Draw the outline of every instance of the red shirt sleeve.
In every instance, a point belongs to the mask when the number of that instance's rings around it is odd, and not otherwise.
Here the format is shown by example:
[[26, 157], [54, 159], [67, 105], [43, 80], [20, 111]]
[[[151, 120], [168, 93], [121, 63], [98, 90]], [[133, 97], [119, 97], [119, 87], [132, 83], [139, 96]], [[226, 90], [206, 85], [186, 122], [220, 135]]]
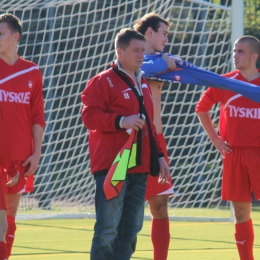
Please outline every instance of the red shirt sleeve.
[[43, 127], [43, 129], [45, 125], [44, 112], [44, 106], [42, 88], [42, 75], [40, 70], [37, 70], [36, 83], [36, 87], [35, 85], [34, 91], [32, 96], [30, 106], [31, 104], [31, 112], [32, 116], [31, 120], [32, 124], [37, 124]]
[[115, 125], [115, 121], [118, 114], [113, 112], [112, 111], [108, 112], [110, 103], [109, 100], [110, 93], [109, 92], [109, 87], [107, 87], [107, 83], [99, 74], [89, 81], [88, 85], [82, 93], [81, 98], [83, 104], [82, 115], [81, 113], [82, 120], [86, 128], [93, 130], [97, 130], [110, 132], [114, 132], [118, 131]]
[[203, 94], [198, 102], [196, 106], [196, 113], [201, 112], [208, 112], [214, 104], [220, 102], [222, 98], [223, 94], [223, 90], [210, 87], [203, 93]]

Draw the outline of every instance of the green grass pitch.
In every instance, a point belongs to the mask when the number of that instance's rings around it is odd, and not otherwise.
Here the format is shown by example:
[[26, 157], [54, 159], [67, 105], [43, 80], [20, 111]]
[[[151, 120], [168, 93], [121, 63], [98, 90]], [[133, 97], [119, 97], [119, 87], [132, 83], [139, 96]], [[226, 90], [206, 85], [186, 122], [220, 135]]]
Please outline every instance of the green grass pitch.
[[[44, 220], [21, 220], [17, 222], [18, 226], [12, 257], [9, 260], [29, 260], [33, 259], [42, 260], [67, 260], [71, 259], [84, 260], [89, 259], [89, 254], [93, 231], [94, 219], [48, 219]], [[220, 259], [231, 260], [239, 260], [234, 241], [234, 227], [233, 223], [196, 222], [175, 222], [171, 221], [170, 225], [171, 239], [168, 260], [172, 260], [176, 259], [181, 260], [216, 260]], [[144, 221], [144, 225], [142, 230], [138, 236], [138, 241], [136, 251], [131, 259], [140, 260], [152, 260], [152, 247], [150, 239], [150, 233], [151, 221]], [[252, 214], [254, 224], [255, 238], [254, 254], [256, 259], [260, 259], [260, 212], [254, 211]]]

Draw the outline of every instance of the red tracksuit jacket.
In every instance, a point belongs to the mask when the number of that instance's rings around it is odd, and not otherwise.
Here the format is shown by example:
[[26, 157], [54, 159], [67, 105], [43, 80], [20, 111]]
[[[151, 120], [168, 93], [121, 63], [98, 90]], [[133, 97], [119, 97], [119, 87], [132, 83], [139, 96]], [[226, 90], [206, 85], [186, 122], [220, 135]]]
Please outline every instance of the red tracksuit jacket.
[[[129, 137], [125, 129], [121, 129], [119, 126], [119, 119], [123, 116], [128, 116], [136, 114], [139, 114], [139, 104], [137, 98], [131, 89], [115, 72], [109, 69], [93, 77], [89, 82], [82, 94], [83, 109], [82, 110], [82, 119], [84, 124], [89, 130], [89, 145], [91, 170], [93, 174], [100, 171], [107, 170], [110, 168], [117, 154]], [[149, 134], [147, 125], [146, 123], [143, 129], [142, 146], [142, 165], [133, 168], [128, 170], [128, 173], [149, 173], [150, 169], [150, 151]], [[147, 82], [144, 78], [141, 79], [142, 89], [144, 98], [144, 102], [152, 127], [154, 137], [158, 150], [159, 155], [164, 153], [160, 145], [153, 122], [153, 106], [151, 92]], [[129, 80], [134, 84], [133, 80], [129, 76]], [[111, 66], [117, 69], [113, 62]]]

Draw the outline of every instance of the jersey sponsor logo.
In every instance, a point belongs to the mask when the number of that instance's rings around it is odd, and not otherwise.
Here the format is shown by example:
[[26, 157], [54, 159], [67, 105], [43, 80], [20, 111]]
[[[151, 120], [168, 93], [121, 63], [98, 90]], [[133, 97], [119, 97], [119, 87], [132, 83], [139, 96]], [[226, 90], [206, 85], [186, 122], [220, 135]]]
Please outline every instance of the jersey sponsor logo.
[[21, 92], [15, 93], [17, 92], [11, 92], [3, 90], [0, 89], [0, 102], [8, 102], [12, 103], [13, 101], [14, 103], [29, 104], [30, 102], [30, 92]]
[[260, 119], [260, 108], [248, 108], [238, 107], [230, 105], [228, 105], [229, 111], [229, 116], [232, 117], [247, 118], [256, 119]]

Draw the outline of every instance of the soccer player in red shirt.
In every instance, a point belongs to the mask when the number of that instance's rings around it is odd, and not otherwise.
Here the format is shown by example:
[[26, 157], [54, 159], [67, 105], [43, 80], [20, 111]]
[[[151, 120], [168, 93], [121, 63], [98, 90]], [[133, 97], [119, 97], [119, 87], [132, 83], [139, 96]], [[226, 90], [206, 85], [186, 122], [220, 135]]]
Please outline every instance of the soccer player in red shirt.
[[[260, 167], [260, 104], [250, 100], [242, 95], [226, 90], [217, 89], [209, 87], [203, 94], [196, 107], [196, 111], [202, 125], [214, 145], [222, 155], [223, 161], [222, 188], [222, 199], [231, 201], [234, 209], [235, 223], [235, 239], [239, 255], [241, 260], [253, 260], [253, 250], [254, 234], [252, 222], [250, 214], [251, 210], [251, 195], [252, 191], [258, 201], [260, 198], [260, 175], [259, 171]], [[255, 66], [260, 54], [260, 44], [259, 40], [252, 36], [244, 36], [235, 41], [233, 59], [236, 70], [222, 76], [251, 83], [260, 86], [260, 71]], [[215, 130], [212, 121], [208, 112], [215, 103], [220, 103], [219, 135]]]
[[17, 53], [17, 45], [22, 35], [21, 23], [19, 19], [13, 15], [8, 13], [0, 15], [0, 106], [3, 122], [8, 138], [11, 153], [20, 174], [19, 179], [17, 184], [11, 187], [6, 186], [8, 179], [6, 171], [3, 171], [3, 165], [0, 163], [0, 169], [4, 185], [6, 188], [5, 195], [6, 209], [6, 214], [8, 225], [8, 229], [6, 233], [6, 252], [7, 250], [6, 260], [10, 256], [16, 228], [15, 222], [15, 218], [22, 193], [33, 190], [33, 174], [36, 170], [40, 159], [42, 142], [43, 130], [45, 124], [44, 120], [42, 86], [42, 76], [39, 67], [35, 64], [29, 61], [22, 59]]
[[[170, 239], [168, 208], [168, 198], [173, 192], [172, 180], [171, 176], [166, 183], [160, 184], [159, 177], [155, 178], [148, 174], [146, 193], [146, 196], [152, 216], [151, 238], [153, 247], [154, 260], [166, 260], [167, 258]], [[166, 44], [168, 41], [168, 34], [171, 23], [154, 13], [149, 13], [135, 23], [134, 28], [145, 36], [146, 41], [145, 46], [145, 54], [150, 54], [162, 53]], [[152, 92], [154, 111], [154, 124], [162, 146], [164, 150], [165, 160], [169, 165], [166, 143], [162, 131], [161, 106], [161, 95], [164, 82], [156, 81], [147, 79]], [[176, 68], [175, 59], [164, 52], [163, 57], [168, 70]], [[143, 66], [141, 70], [145, 70]]]

